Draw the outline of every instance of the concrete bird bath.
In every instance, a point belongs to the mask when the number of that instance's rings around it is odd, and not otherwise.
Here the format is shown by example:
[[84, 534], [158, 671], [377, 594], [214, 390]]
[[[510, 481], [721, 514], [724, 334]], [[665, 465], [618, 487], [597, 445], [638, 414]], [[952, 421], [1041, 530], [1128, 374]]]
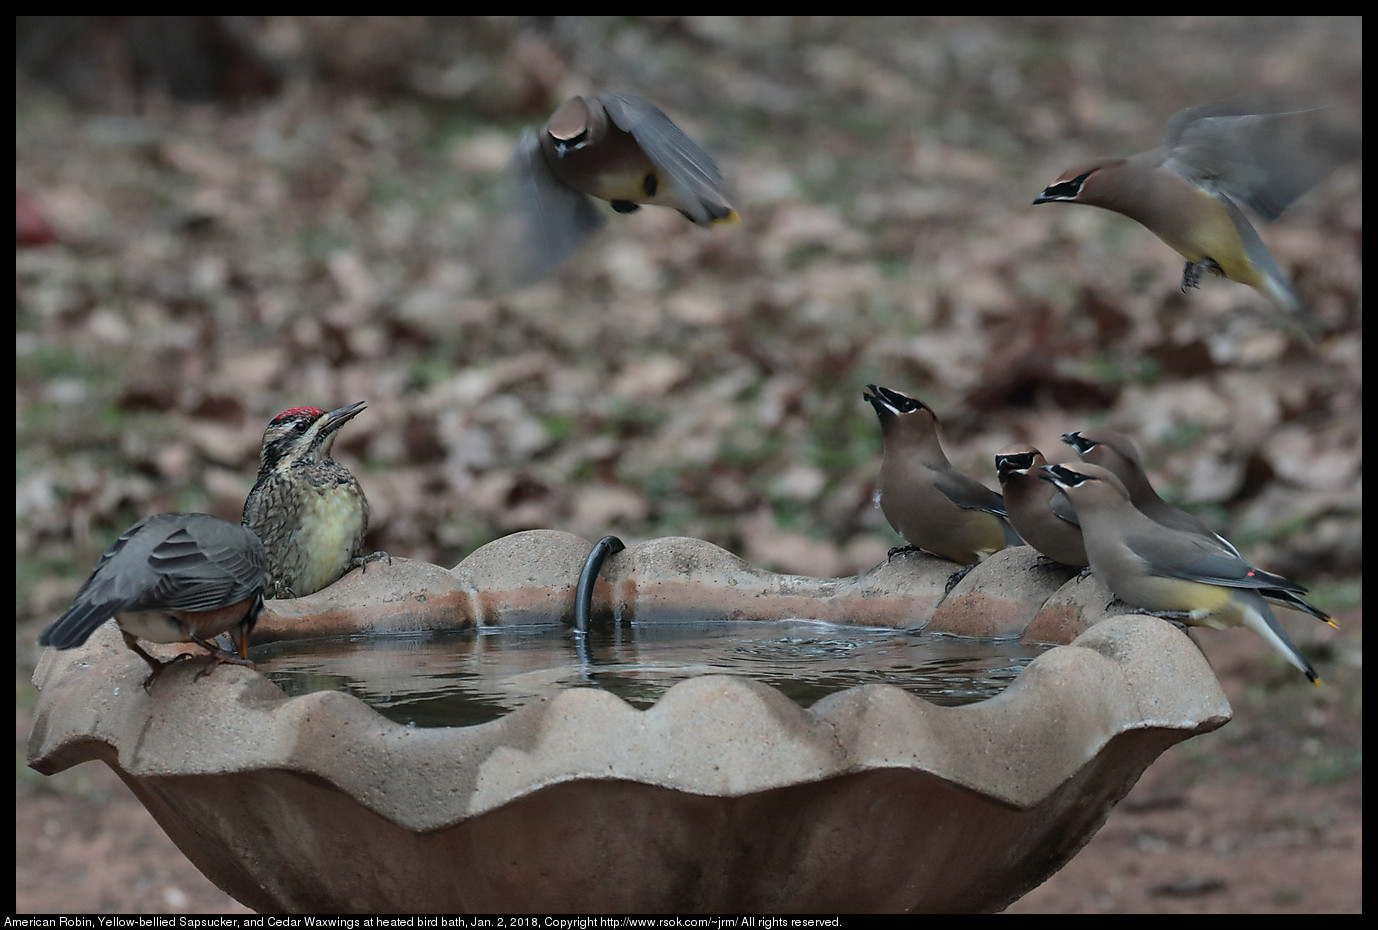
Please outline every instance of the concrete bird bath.
[[[226, 666], [196, 681], [200, 662], [171, 667], [148, 696], [138, 685], [146, 669], [108, 624], [78, 650], [45, 653], [34, 674], [40, 696], [29, 746], [29, 765], [47, 774], [96, 758], [114, 768], [185, 854], [222, 889], [259, 911], [560, 912], [997, 911], [1045, 880], [1081, 849], [1150, 763], [1170, 745], [1228, 722], [1230, 709], [1203, 656], [1182, 632], [1155, 617], [1103, 615], [1104, 588], [1039, 565], [1027, 548], [999, 552], [943, 597], [950, 564], [914, 554], [854, 578], [818, 579], [764, 572], [701, 540], [668, 537], [644, 542], [609, 558], [594, 591], [594, 617], [650, 623], [660, 618], [814, 619], [979, 637], [1027, 638], [1069, 644], [1043, 653], [1000, 695], [976, 704], [943, 708], [890, 685], [864, 685], [828, 695], [806, 710], [765, 684], [741, 676], [707, 675], [680, 682], [644, 711], [595, 688], [570, 688], [475, 726], [424, 728], [394, 724], [351, 695], [327, 691], [289, 698], [258, 671]], [[254, 641], [568, 620], [589, 542], [565, 533], [532, 530], [481, 547], [452, 570], [400, 559], [359, 571], [309, 598], [268, 603]]]

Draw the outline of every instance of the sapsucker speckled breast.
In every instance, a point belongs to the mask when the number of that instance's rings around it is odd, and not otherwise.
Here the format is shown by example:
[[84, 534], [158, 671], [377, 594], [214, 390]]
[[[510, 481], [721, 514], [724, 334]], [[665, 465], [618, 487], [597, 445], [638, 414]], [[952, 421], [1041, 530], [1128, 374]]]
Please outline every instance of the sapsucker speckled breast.
[[291, 408], [273, 418], [264, 433], [257, 480], [245, 503], [242, 522], [259, 536], [268, 552], [268, 594], [277, 598], [308, 596], [328, 586], [355, 567], [377, 558], [387, 558], [386, 553], [363, 554], [369, 515], [368, 502], [358, 481], [350, 471], [329, 457], [338, 429], [364, 409], [363, 401], [328, 412], [312, 407]]

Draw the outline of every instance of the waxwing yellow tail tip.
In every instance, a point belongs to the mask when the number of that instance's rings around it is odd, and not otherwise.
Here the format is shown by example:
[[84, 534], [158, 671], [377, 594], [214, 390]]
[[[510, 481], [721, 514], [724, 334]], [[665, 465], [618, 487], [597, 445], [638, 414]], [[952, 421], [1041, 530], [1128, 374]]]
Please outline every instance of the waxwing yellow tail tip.
[[737, 211], [730, 209], [726, 215], [720, 218], [713, 220], [713, 225], [719, 225], [730, 226], [740, 222], [740, 216]]
[[1312, 684], [1317, 688], [1321, 687], [1322, 683], [1320, 677], [1316, 677], [1312, 679]]
[[1337, 621], [1333, 617], [1329, 617], [1324, 621], [1331, 627], [1338, 630], [1339, 628]]

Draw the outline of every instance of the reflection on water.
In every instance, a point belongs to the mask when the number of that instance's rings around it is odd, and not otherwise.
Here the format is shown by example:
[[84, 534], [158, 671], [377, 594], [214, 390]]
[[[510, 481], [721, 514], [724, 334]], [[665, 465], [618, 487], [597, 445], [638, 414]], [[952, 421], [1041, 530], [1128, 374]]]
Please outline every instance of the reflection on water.
[[690, 677], [728, 672], [771, 684], [805, 708], [827, 694], [866, 683], [889, 683], [944, 705], [971, 703], [996, 695], [1044, 648], [1012, 642], [981, 642], [803, 620], [632, 623], [579, 636], [561, 627], [487, 628], [473, 631], [288, 641], [257, 647], [250, 653], [259, 670], [291, 695], [338, 689], [354, 694], [394, 721], [419, 726], [471, 725], [492, 720], [526, 703], [565, 688], [585, 686], [606, 689], [639, 709], [649, 707], [671, 686]]

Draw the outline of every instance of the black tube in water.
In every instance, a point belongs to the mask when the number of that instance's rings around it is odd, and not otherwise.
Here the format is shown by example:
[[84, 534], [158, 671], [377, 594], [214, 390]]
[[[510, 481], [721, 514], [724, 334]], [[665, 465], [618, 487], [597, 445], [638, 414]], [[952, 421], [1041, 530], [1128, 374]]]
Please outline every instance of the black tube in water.
[[625, 549], [625, 545], [618, 537], [610, 535], [601, 539], [592, 549], [581, 572], [576, 593], [574, 627], [577, 632], [586, 632], [588, 628], [593, 588], [603, 564], [609, 556]]

